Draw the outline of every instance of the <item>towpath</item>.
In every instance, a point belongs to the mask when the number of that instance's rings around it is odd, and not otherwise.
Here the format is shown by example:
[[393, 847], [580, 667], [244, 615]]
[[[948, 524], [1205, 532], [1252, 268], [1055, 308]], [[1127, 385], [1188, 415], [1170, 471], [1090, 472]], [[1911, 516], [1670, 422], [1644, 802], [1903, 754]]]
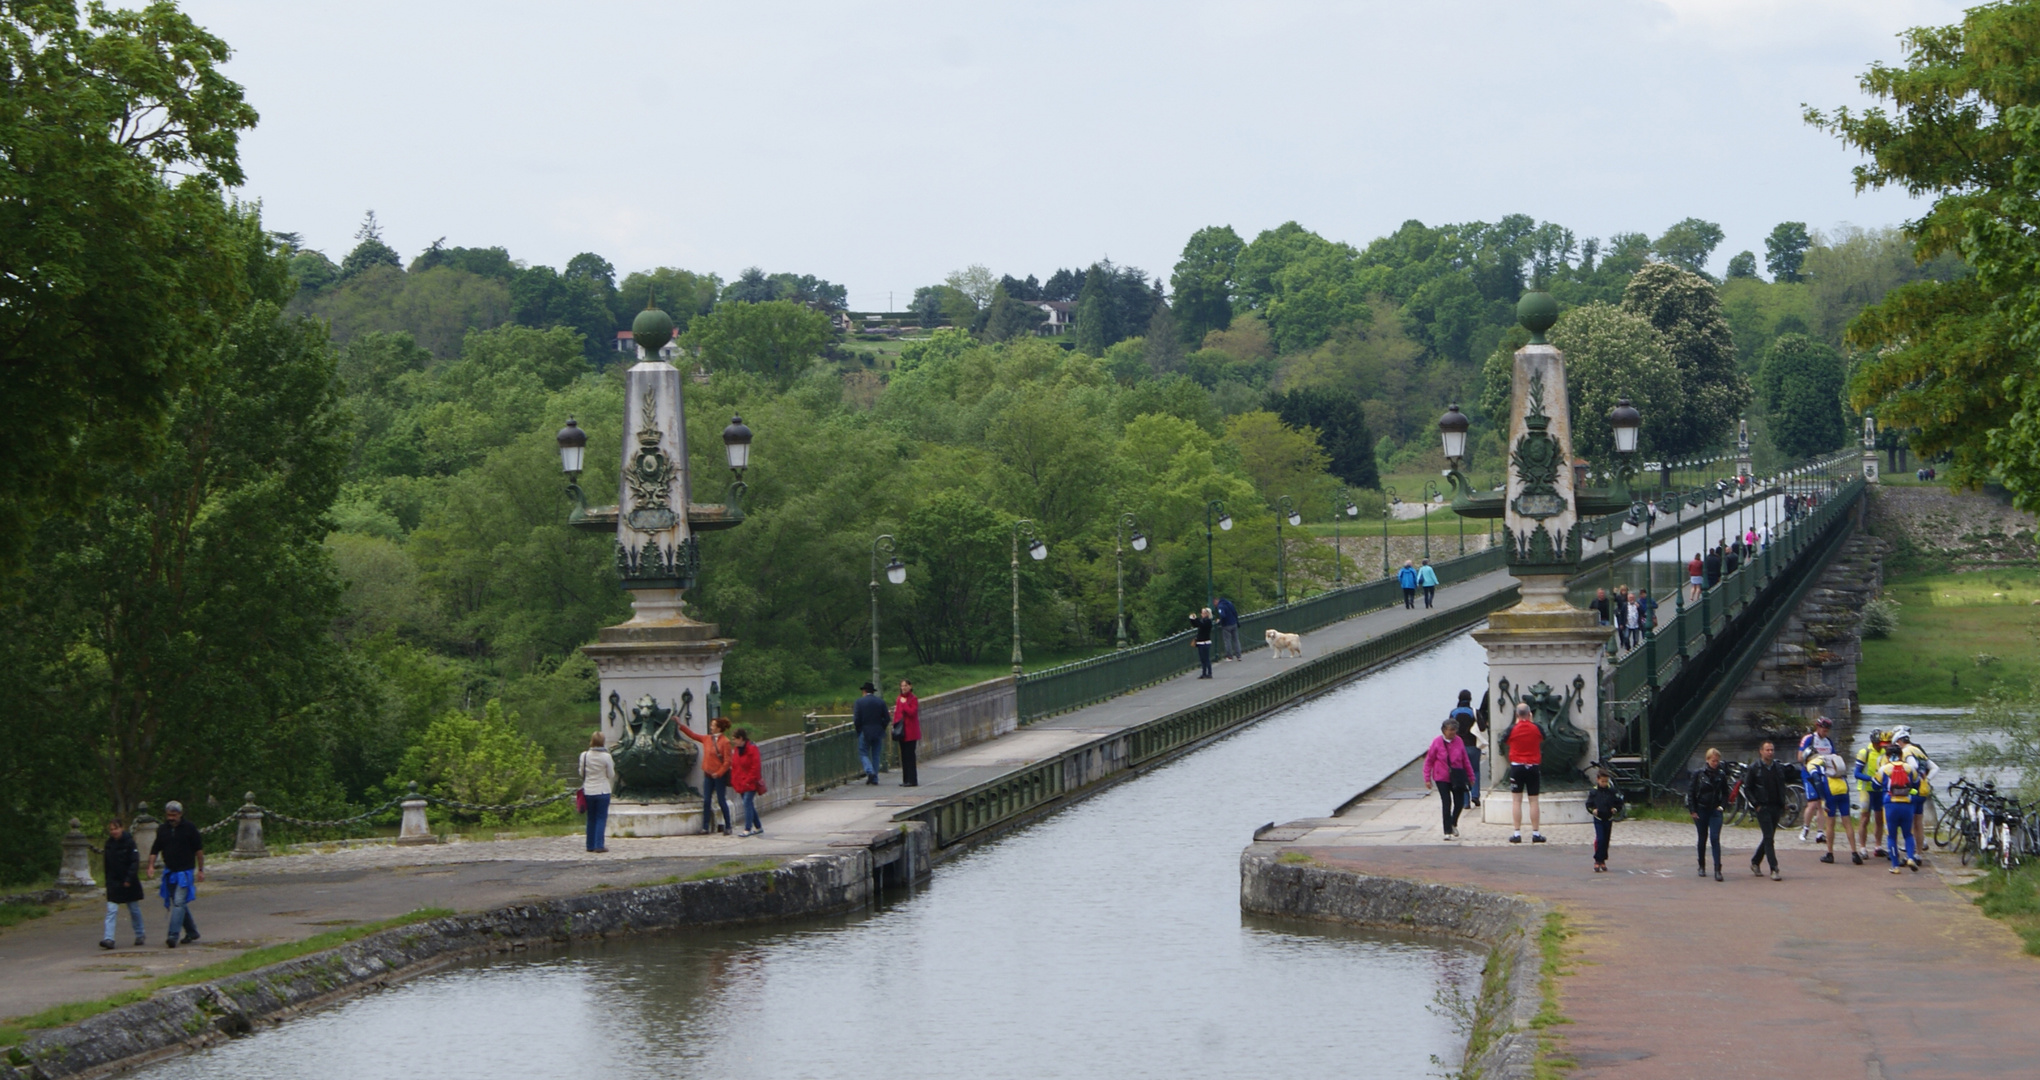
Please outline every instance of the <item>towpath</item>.
[[[110, 953], [97, 948], [104, 905], [98, 894], [80, 896], [48, 916], [0, 931], [0, 1016], [24, 1016], [58, 1004], [97, 999], [129, 989], [142, 980], [216, 962], [253, 948], [293, 941], [338, 927], [382, 920], [428, 906], [468, 911], [655, 882], [869, 843], [901, 810], [975, 786], [1090, 741], [1271, 677], [1292, 661], [1274, 659], [1262, 643], [1246, 642], [1243, 661], [1215, 664], [1211, 681], [1189, 674], [1092, 706], [1037, 722], [1009, 734], [921, 763], [919, 787], [902, 789], [897, 772], [887, 773], [879, 786], [846, 783], [764, 816], [764, 837], [691, 836], [610, 840], [608, 855], [587, 854], [578, 835], [402, 847], [386, 844], [304, 850], [260, 860], [236, 861], [214, 855], [194, 913], [204, 936], [198, 946], [168, 950], [162, 946], [165, 912], [153, 898], [145, 904], [150, 946], [131, 948], [124, 924]], [[1419, 603], [1415, 610], [1394, 607], [1365, 614], [1305, 635], [1306, 657], [1359, 643], [1430, 615]], [[1514, 579], [1499, 571], [1438, 590], [1437, 609], [1451, 608], [1514, 586]]]

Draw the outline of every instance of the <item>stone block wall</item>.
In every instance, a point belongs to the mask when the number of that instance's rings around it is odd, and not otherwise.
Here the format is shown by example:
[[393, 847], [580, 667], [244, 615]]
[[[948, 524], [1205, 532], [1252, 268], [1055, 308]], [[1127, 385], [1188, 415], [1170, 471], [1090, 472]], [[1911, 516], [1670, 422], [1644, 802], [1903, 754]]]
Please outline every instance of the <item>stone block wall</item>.
[[1883, 485], [1871, 488], [1865, 517], [1868, 531], [1895, 546], [1897, 557], [1907, 564], [1941, 565], [1958, 572], [2004, 565], [2031, 565], [2040, 559], [2034, 516], [2014, 509], [1999, 499], [1984, 493], [1953, 491], [1941, 486], [1920, 487]]
[[919, 756], [923, 760], [993, 739], [1012, 731], [1017, 725], [1017, 709], [1014, 682], [1010, 675], [922, 699], [920, 715], [922, 734]]

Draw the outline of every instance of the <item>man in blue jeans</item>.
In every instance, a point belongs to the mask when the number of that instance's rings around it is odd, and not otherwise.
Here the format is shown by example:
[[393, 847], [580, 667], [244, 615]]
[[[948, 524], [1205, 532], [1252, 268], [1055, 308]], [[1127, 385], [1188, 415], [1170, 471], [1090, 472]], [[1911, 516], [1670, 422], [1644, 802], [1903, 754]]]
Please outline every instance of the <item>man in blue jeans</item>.
[[164, 872], [158, 888], [169, 912], [167, 948], [199, 941], [199, 934], [189, 909], [195, 895], [195, 885], [204, 881], [204, 857], [202, 833], [185, 818], [181, 802], [171, 801], [165, 805], [165, 820], [159, 829], [149, 856], [147, 873], [153, 873], [158, 856], [161, 856]]
[[1402, 590], [1405, 609], [1414, 609], [1416, 592], [1418, 581], [1418, 575], [1411, 561], [1406, 560], [1398, 575], [1399, 586]]
[[890, 723], [890, 715], [874, 684], [867, 681], [860, 687], [864, 694], [854, 703], [852, 718], [858, 741], [859, 756], [868, 785], [878, 785], [878, 775], [883, 765], [884, 738]]
[[1215, 614], [1220, 630], [1223, 660], [1236, 661], [1241, 660], [1242, 652], [1239, 639], [1239, 619], [1236, 607], [1229, 598], [1221, 597], [1215, 609]]

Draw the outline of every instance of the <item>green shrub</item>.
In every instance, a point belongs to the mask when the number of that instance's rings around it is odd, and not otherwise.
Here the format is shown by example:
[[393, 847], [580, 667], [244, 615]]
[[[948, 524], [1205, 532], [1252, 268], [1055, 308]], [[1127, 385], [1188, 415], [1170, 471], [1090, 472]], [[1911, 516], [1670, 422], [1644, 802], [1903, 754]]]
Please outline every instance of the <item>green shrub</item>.
[[1867, 602], [1864, 607], [1860, 628], [1861, 635], [1866, 638], [1887, 638], [1898, 628], [1900, 604], [1896, 599], [1888, 597], [1878, 597]]
[[[427, 794], [474, 804], [512, 804], [558, 793], [561, 784], [548, 775], [543, 747], [517, 731], [515, 714], [506, 714], [499, 699], [490, 699], [480, 717], [452, 709], [433, 721], [407, 751], [387, 787], [394, 791], [413, 781]], [[455, 819], [492, 824], [562, 820], [570, 812], [564, 800], [540, 808], [511, 813], [451, 811]]]

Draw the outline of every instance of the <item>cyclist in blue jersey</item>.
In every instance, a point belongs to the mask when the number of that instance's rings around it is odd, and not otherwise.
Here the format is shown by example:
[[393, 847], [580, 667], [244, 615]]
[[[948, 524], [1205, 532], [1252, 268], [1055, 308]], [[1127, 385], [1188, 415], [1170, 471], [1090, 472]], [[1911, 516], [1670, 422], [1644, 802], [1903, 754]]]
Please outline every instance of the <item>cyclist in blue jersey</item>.
[[1834, 848], [1836, 836], [1841, 835], [1847, 839], [1852, 862], [1862, 866], [1863, 860], [1851, 812], [1847, 769], [1840, 757], [1831, 753], [1808, 758], [1808, 774], [1823, 795], [1823, 808], [1828, 820], [1826, 835], [1827, 850], [1820, 858], [1821, 863], [1835, 863]]

